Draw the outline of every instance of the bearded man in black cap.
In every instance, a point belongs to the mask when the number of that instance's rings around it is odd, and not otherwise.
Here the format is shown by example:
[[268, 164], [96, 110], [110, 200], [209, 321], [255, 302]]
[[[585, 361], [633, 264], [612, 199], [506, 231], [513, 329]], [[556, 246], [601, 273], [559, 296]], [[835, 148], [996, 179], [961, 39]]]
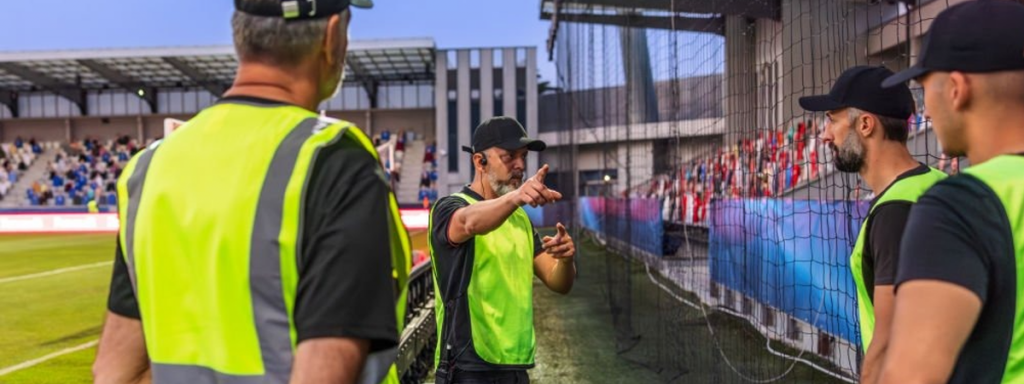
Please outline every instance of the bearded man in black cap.
[[912, 205], [933, 184], [945, 178], [946, 174], [914, 160], [906, 146], [908, 135], [908, 120], [914, 110], [914, 100], [907, 85], [883, 89], [882, 82], [894, 73], [885, 67], [855, 66], [843, 72], [828, 95], [801, 97], [800, 104], [805, 110], [826, 112], [827, 121], [820, 135], [823, 142], [831, 147], [836, 168], [842, 172], [856, 172], [875, 194], [868, 214], [863, 223], [850, 258], [850, 264], [857, 290], [861, 343], [865, 356], [861, 374], [864, 382], [873, 382], [879, 373], [888, 343], [894, 296], [894, 284], [901, 240]]
[[544, 183], [549, 168], [546, 164], [531, 178], [523, 179], [528, 151], [543, 151], [547, 145], [539, 140], [529, 139], [523, 127], [513, 118], [496, 117], [481, 124], [474, 133], [472, 147], [462, 148], [471, 154], [475, 172], [474, 180], [460, 192], [439, 200], [430, 214], [430, 243], [437, 303], [438, 345], [435, 362], [437, 383], [528, 383], [526, 370], [534, 366], [535, 344], [532, 300], [533, 277], [537, 276], [551, 291], [567, 294], [572, 288], [576, 275], [574, 262], [575, 246], [562, 223], [557, 224], [558, 235], [540, 238], [522, 207], [526, 205], [536, 208], [562, 199], [561, 193], [546, 187]]

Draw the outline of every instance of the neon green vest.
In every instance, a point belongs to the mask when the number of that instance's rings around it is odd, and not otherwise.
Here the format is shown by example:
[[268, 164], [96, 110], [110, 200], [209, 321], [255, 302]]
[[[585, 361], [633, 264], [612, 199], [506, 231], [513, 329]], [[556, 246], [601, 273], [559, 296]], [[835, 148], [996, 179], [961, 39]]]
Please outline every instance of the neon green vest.
[[[535, 340], [533, 317], [533, 264], [535, 252], [532, 226], [526, 213], [520, 207], [502, 225], [487, 235], [473, 237], [474, 257], [471, 276], [464, 299], [468, 300], [473, 347], [478, 356], [486, 362], [497, 365], [528, 366], [534, 364]], [[433, 267], [433, 275], [435, 290], [438, 342], [435, 358], [435, 367], [439, 361], [442, 352], [445, 311], [437, 269]], [[473, 204], [478, 203], [472, 197], [459, 193], [452, 195]], [[436, 260], [431, 239], [431, 261]], [[452, 346], [458, 351], [465, 346]], [[429, 225], [433, 234], [433, 222]]]
[[1014, 321], [1013, 334], [1002, 383], [1016, 383], [1024, 379], [1024, 156], [1004, 155], [989, 160], [983, 163], [969, 167], [963, 172], [979, 179], [992, 189], [999, 198], [1006, 212], [1013, 238], [1016, 261], [1016, 313]]
[[[314, 113], [292, 106], [271, 107], [225, 102], [208, 108], [163, 141], [151, 146], [130, 160], [118, 182], [120, 230], [119, 237], [140, 310], [154, 382], [288, 383], [296, 344], [294, 308], [298, 278], [296, 256], [301, 253], [303, 197], [314, 161], [321, 148], [345, 138], [358, 142], [374, 156], [378, 156], [366, 136], [348, 122], [318, 118]], [[406, 287], [409, 271], [409, 240], [391, 192], [389, 217], [393, 271], [401, 295], [396, 305], [400, 331], [404, 320]], [[393, 364], [397, 349], [369, 355], [360, 383], [398, 382]]]
[[884, 203], [894, 201], [903, 201], [914, 203], [935, 183], [947, 177], [945, 173], [931, 167], [928, 173], [912, 176], [895, 182], [888, 188], [871, 208], [867, 218], [862, 224], [856, 244], [850, 258], [850, 264], [857, 289], [857, 297], [860, 328], [863, 350], [867, 351], [873, 336], [875, 321], [873, 305], [866, 285], [863, 278], [863, 252], [866, 240], [868, 223], [876, 208]]

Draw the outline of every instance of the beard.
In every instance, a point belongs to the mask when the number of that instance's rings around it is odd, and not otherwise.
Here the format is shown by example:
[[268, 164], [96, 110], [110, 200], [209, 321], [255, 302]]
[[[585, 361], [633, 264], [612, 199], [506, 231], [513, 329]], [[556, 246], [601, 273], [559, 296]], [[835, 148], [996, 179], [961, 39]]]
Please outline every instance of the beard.
[[863, 145], [860, 138], [856, 133], [851, 131], [847, 136], [845, 141], [840, 148], [831, 143], [830, 146], [833, 152], [834, 162], [836, 169], [842, 172], [853, 173], [859, 172], [863, 168], [866, 150]]
[[487, 180], [495, 194], [500, 197], [512, 192], [516, 190], [522, 184], [523, 176], [523, 172], [513, 171], [511, 175], [508, 179], [499, 179], [495, 173], [486, 173]]

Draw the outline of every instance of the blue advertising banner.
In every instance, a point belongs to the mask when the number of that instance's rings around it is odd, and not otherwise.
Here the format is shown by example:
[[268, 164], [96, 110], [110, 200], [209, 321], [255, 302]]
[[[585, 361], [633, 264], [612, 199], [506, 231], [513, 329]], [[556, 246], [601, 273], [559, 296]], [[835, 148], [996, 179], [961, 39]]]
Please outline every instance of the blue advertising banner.
[[661, 213], [662, 204], [660, 199], [617, 199], [594, 197], [581, 197], [579, 201], [579, 214], [582, 225], [592, 231], [605, 234], [629, 243], [656, 256], [661, 256], [663, 252], [663, 238], [664, 231]]
[[863, 201], [820, 201], [777, 199], [731, 199], [713, 201], [710, 214], [709, 263], [713, 281], [849, 341], [859, 341], [856, 290], [849, 266], [849, 256], [870, 203]]

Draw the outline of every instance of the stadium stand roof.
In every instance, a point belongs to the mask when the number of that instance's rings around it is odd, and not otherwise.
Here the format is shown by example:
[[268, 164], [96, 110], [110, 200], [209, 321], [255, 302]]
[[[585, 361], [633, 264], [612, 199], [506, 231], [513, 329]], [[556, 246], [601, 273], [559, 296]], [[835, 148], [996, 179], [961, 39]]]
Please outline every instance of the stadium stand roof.
[[[192, 87], [201, 87], [216, 95], [222, 94], [231, 84], [236, 73], [237, 61], [233, 45], [215, 46], [42, 51], [0, 52], [0, 104], [6, 105], [17, 115], [17, 93], [22, 92], [47, 91], [68, 99], [85, 112], [86, 92], [91, 90], [122, 89], [136, 93], [153, 107], [156, 103], [157, 89]], [[346, 82], [361, 83], [367, 91], [371, 101], [376, 101], [377, 88], [380, 84], [392, 82], [422, 82], [435, 80], [434, 65], [436, 45], [431, 38], [385, 40], [355, 40], [350, 42], [346, 65]]]
[[738, 15], [753, 18], [764, 18], [779, 19], [781, 10], [780, 0], [751, 0], [733, 1], [683, 0], [668, 1], [662, 0], [541, 0], [541, 19], [546, 20], [595, 24], [624, 26], [657, 29], [667, 29], [724, 34], [724, 22], [723, 15]]

